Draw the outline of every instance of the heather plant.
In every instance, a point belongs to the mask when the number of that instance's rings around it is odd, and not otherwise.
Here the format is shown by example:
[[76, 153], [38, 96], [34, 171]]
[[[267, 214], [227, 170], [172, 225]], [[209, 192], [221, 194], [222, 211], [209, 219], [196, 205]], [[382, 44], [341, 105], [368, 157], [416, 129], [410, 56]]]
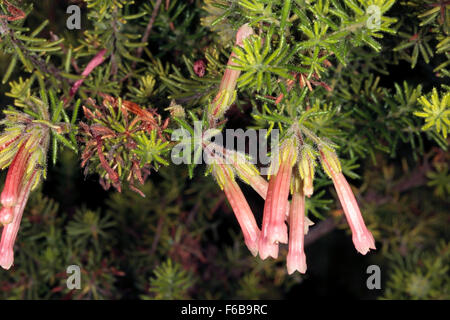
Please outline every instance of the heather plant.
[[[2, 298], [70, 299], [292, 298], [313, 287], [312, 294], [333, 296], [335, 288], [345, 288], [343, 295], [356, 298], [448, 299], [448, 197], [450, 190], [448, 135], [450, 125], [449, 58], [450, 5], [446, 1], [356, 0], [180, 0], [28, 1], [0, 0], [0, 104], [3, 112], [0, 140], [0, 165], [5, 175], [0, 199], [2, 232], [0, 251]], [[368, 265], [380, 266], [383, 282], [376, 291], [366, 286]], [[80, 267], [80, 287], [70, 287], [68, 266]]]

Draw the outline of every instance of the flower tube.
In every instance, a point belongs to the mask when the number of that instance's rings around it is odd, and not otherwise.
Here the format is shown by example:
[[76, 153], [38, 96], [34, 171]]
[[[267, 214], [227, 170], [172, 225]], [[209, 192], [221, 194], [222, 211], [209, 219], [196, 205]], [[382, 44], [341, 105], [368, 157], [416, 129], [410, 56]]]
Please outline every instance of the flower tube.
[[244, 242], [254, 257], [258, 254], [258, 240], [260, 232], [253, 214], [238, 184], [236, 183], [232, 169], [228, 166], [223, 164], [213, 164], [213, 173], [222, 189], [223, 189], [241, 228], [244, 236]]
[[371, 249], [376, 249], [374, 239], [372, 233], [367, 228], [365, 224], [355, 197], [350, 186], [344, 176], [341, 169], [339, 162], [335, 153], [325, 148], [320, 148], [321, 159], [324, 168], [326, 172], [331, 178], [342, 206], [348, 223], [352, 231], [352, 240], [357, 251], [364, 255]]
[[[220, 85], [218, 93], [212, 103], [209, 110], [208, 115], [211, 124], [213, 123], [223, 116], [231, 104], [234, 99], [235, 95], [235, 90], [236, 84], [241, 72], [238, 70], [227, 68], [224, 72]], [[253, 30], [248, 24], [244, 24], [237, 30], [235, 45], [238, 46], [243, 47], [244, 43], [244, 40], [253, 34]], [[237, 56], [232, 52], [227, 63], [227, 66], [233, 66], [237, 64], [233, 62], [233, 57]]]
[[303, 186], [300, 188], [294, 186], [295, 189], [292, 198], [290, 209], [289, 226], [290, 230], [289, 239], [289, 249], [287, 257], [287, 266], [288, 274], [291, 274], [297, 270], [301, 273], [305, 273], [307, 268], [306, 261], [306, 257], [304, 251], [305, 220], [305, 195], [303, 192]]

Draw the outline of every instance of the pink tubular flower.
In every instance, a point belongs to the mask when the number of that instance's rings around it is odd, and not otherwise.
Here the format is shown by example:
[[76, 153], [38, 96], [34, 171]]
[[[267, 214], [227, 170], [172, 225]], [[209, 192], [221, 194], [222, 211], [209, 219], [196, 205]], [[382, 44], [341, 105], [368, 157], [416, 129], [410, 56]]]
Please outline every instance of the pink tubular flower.
[[19, 194], [19, 187], [22, 182], [23, 177], [25, 173], [26, 168], [26, 164], [30, 155], [28, 151], [25, 146], [28, 140], [25, 140], [21, 145], [19, 149], [13, 159], [8, 171], [4, 187], [0, 197], [0, 201], [4, 207], [11, 207], [15, 206], [18, 200]]
[[[9, 167], [4, 186], [0, 196], [0, 200], [2, 207], [0, 211], [0, 222], [3, 226], [2, 234], [0, 242], [0, 266], [5, 269], [9, 269], [12, 265], [14, 261], [14, 254], [13, 249], [21, 221], [23, 212], [31, 190], [36, 187], [42, 177], [45, 176], [46, 166], [46, 155], [48, 150], [50, 134], [50, 128], [45, 124], [41, 124], [26, 113], [13, 110], [9, 113], [5, 112], [5, 119], [1, 121], [6, 127], [4, 131], [0, 134], [0, 167], [3, 168]], [[42, 118], [46, 122], [50, 117], [45, 108], [31, 109], [31, 110], [41, 114]]]
[[364, 255], [371, 249], [376, 249], [374, 239], [372, 233], [367, 228], [365, 224], [356, 200], [350, 186], [341, 171], [336, 155], [332, 152], [325, 150], [320, 150], [323, 166], [328, 175], [331, 177], [341, 204], [343, 208], [347, 221], [352, 231], [352, 239], [357, 251]]
[[[264, 208], [263, 218], [263, 222], [261, 232], [258, 245], [259, 254], [261, 259], [264, 260], [270, 256], [275, 259], [278, 257], [279, 249], [278, 243], [270, 242], [267, 238], [268, 226], [270, 219]], [[270, 206], [273, 198], [272, 195], [271, 197], [272, 192], [269, 186], [266, 196], [265, 201], [265, 206]]]
[[[227, 68], [225, 71], [220, 84], [219, 91], [212, 103], [211, 109], [209, 113], [210, 122], [214, 122], [227, 111], [228, 107], [231, 105], [235, 91], [236, 84], [238, 79], [240, 75], [240, 71]], [[247, 24], [243, 24], [239, 29], [236, 35], [235, 45], [242, 47], [244, 40], [248, 37], [253, 34], [253, 29]], [[232, 66], [237, 64], [233, 62], [233, 57], [237, 56], [232, 52], [227, 63], [227, 66]]]
[[282, 148], [281, 155], [281, 162], [277, 173], [270, 178], [264, 209], [261, 236], [259, 242], [259, 249], [261, 258], [264, 259], [271, 255], [275, 252], [274, 245], [281, 243], [288, 243], [287, 227], [285, 223], [286, 213], [288, 209], [288, 201], [292, 169], [296, 159], [296, 151], [293, 139], [289, 139]]
[[17, 205], [12, 208], [13, 212], [13, 217], [12, 222], [4, 226], [2, 233], [0, 244], [0, 266], [7, 270], [13, 265], [14, 259], [14, 253], [13, 249], [20, 225], [22, 217], [23, 212], [29, 196], [31, 189], [35, 182], [36, 172], [35, 170], [30, 178], [22, 187], [18, 199]]
[[227, 198], [231, 206], [241, 228], [243, 233], [245, 242], [251, 253], [255, 256], [258, 254], [258, 240], [260, 232], [253, 214], [239, 186], [234, 179], [232, 170], [227, 166], [222, 164], [218, 164], [213, 166], [213, 172], [216, 177], [219, 184], [224, 191]]
[[306, 261], [306, 257], [304, 251], [305, 218], [305, 195], [301, 189], [295, 191], [292, 198], [290, 209], [289, 225], [290, 229], [289, 249], [287, 257], [287, 266], [288, 274], [291, 274], [297, 270], [301, 273], [305, 273], [307, 268]]

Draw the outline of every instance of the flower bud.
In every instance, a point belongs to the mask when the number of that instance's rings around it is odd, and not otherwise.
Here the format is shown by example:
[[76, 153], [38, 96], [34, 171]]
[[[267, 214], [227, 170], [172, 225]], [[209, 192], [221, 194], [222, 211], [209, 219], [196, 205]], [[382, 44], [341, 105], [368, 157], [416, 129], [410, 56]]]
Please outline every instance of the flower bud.
[[14, 216], [13, 213], [13, 208], [9, 207], [3, 207], [0, 212], [0, 222], [2, 225], [6, 225], [12, 222]]
[[[295, 162], [297, 150], [296, 144], [294, 138], [288, 138], [280, 149], [280, 164], [277, 173], [270, 178], [264, 210], [262, 232], [259, 244], [261, 257], [269, 255], [269, 249], [271, 245], [281, 243], [288, 243], [287, 227], [285, 223], [286, 213], [289, 204], [288, 200], [291, 181], [292, 168]], [[261, 255], [261, 249], [263, 252]]]
[[258, 240], [260, 232], [253, 214], [239, 186], [234, 179], [233, 173], [231, 169], [228, 165], [220, 164], [213, 164], [213, 173], [222, 189], [223, 189], [241, 228], [244, 236], [244, 240], [251, 253], [255, 256], [258, 254]]
[[305, 197], [303, 193], [303, 186], [295, 188], [292, 198], [290, 209], [290, 217], [289, 222], [290, 228], [289, 249], [287, 257], [287, 269], [289, 274], [291, 274], [297, 270], [301, 273], [305, 273], [307, 268], [306, 261], [306, 257], [304, 251], [305, 220]]
[[185, 118], [185, 111], [183, 107], [181, 105], [177, 104], [175, 100], [172, 100], [169, 107], [164, 110], [169, 110], [171, 116], [177, 118], [181, 118], [181, 119]]

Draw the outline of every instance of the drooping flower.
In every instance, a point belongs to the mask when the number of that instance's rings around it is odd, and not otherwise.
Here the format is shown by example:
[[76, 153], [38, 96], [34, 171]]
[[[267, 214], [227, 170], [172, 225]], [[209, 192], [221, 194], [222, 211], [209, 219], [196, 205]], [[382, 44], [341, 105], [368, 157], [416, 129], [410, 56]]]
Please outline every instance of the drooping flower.
[[8, 224], [12, 222], [14, 216], [14, 212], [13, 207], [3, 207], [0, 211], [0, 224], [4, 225]]
[[0, 266], [7, 270], [13, 265], [14, 259], [14, 251], [13, 247], [16, 239], [22, 218], [23, 212], [27, 203], [30, 192], [32, 188], [36, 183], [36, 179], [37, 171], [35, 171], [29, 180], [24, 182], [20, 191], [17, 204], [12, 209], [12, 214], [13, 216], [10, 223], [6, 224], [3, 229], [0, 244]]
[[241, 228], [244, 236], [244, 240], [251, 253], [255, 256], [258, 254], [258, 241], [260, 232], [253, 214], [248, 204], [244, 195], [235, 180], [233, 171], [230, 166], [223, 164], [212, 164], [213, 169], [213, 173], [216, 178], [219, 185], [224, 191], [227, 198], [231, 206]]
[[293, 187], [294, 191], [290, 207], [289, 228], [290, 231], [289, 236], [289, 249], [287, 257], [287, 269], [289, 274], [291, 274], [297, 270], [301, 273], [305, 273], [307, 268], [306, 261], [306, 257], [304, 251], [305, 219], [305, 197], [301, 180], [294, 178]]
[[344, 176], [337, 156], [334, 151], [327, 147], [319, 146], [321, 158], [324, 170], [331, 178], [344, 211], [348, 223], [352, 231], [352, 239], [357, 251], [364, 255], [371, 249], [376, 249], [374, 239], [372, 233], [367, 228], [365, 224], [355, 197], [350, 186]]
[[296, 140], [293, 138], [288, 138], [280, 148], [279, 166], [276, 174], [272, 175], [270, 179], [264, 208], [262, 228], [259, 243], [259, 248], [260, 256], [263, 260], [269, 256], [276, 257], [277, 249], [273, 246], [278, 246], [278, 243], [288, 243], [288, 238], [287, 227], [285, 223], [286, 213], [289, 204], [288, 199], [289, 196], [292, 168], [296, 161], [297, 151]]
[[64, 104], [66, 104], [70, 101], [84, 81], [89, 74], [98, 66], [104, 61], [104, 57], [107, 51], [106, 49], [101, 49], [88, 64], [81, 74], [84, 77], [81, 79], [76, 81], [69, 91], [69, 97], [65, 99]]
[[35, 130], [33, 134], [25, 135], [19, 149], [16, 153], [9, 168], [4, 187], [1, 196], [1, 200], [3, 207], [0, 212], [0, 222], [4, 225], [0, 245], [0, 266], [5, 269], [9, 269], [12, 265], [14, 260], [13, 246], [19, 229], [22, 216], [29, 195], [32, 188], [38, 182], [40, 174], [38, 166], [38, 162], [40, 155], [39, 147], [38, 145], [42, 138]]

